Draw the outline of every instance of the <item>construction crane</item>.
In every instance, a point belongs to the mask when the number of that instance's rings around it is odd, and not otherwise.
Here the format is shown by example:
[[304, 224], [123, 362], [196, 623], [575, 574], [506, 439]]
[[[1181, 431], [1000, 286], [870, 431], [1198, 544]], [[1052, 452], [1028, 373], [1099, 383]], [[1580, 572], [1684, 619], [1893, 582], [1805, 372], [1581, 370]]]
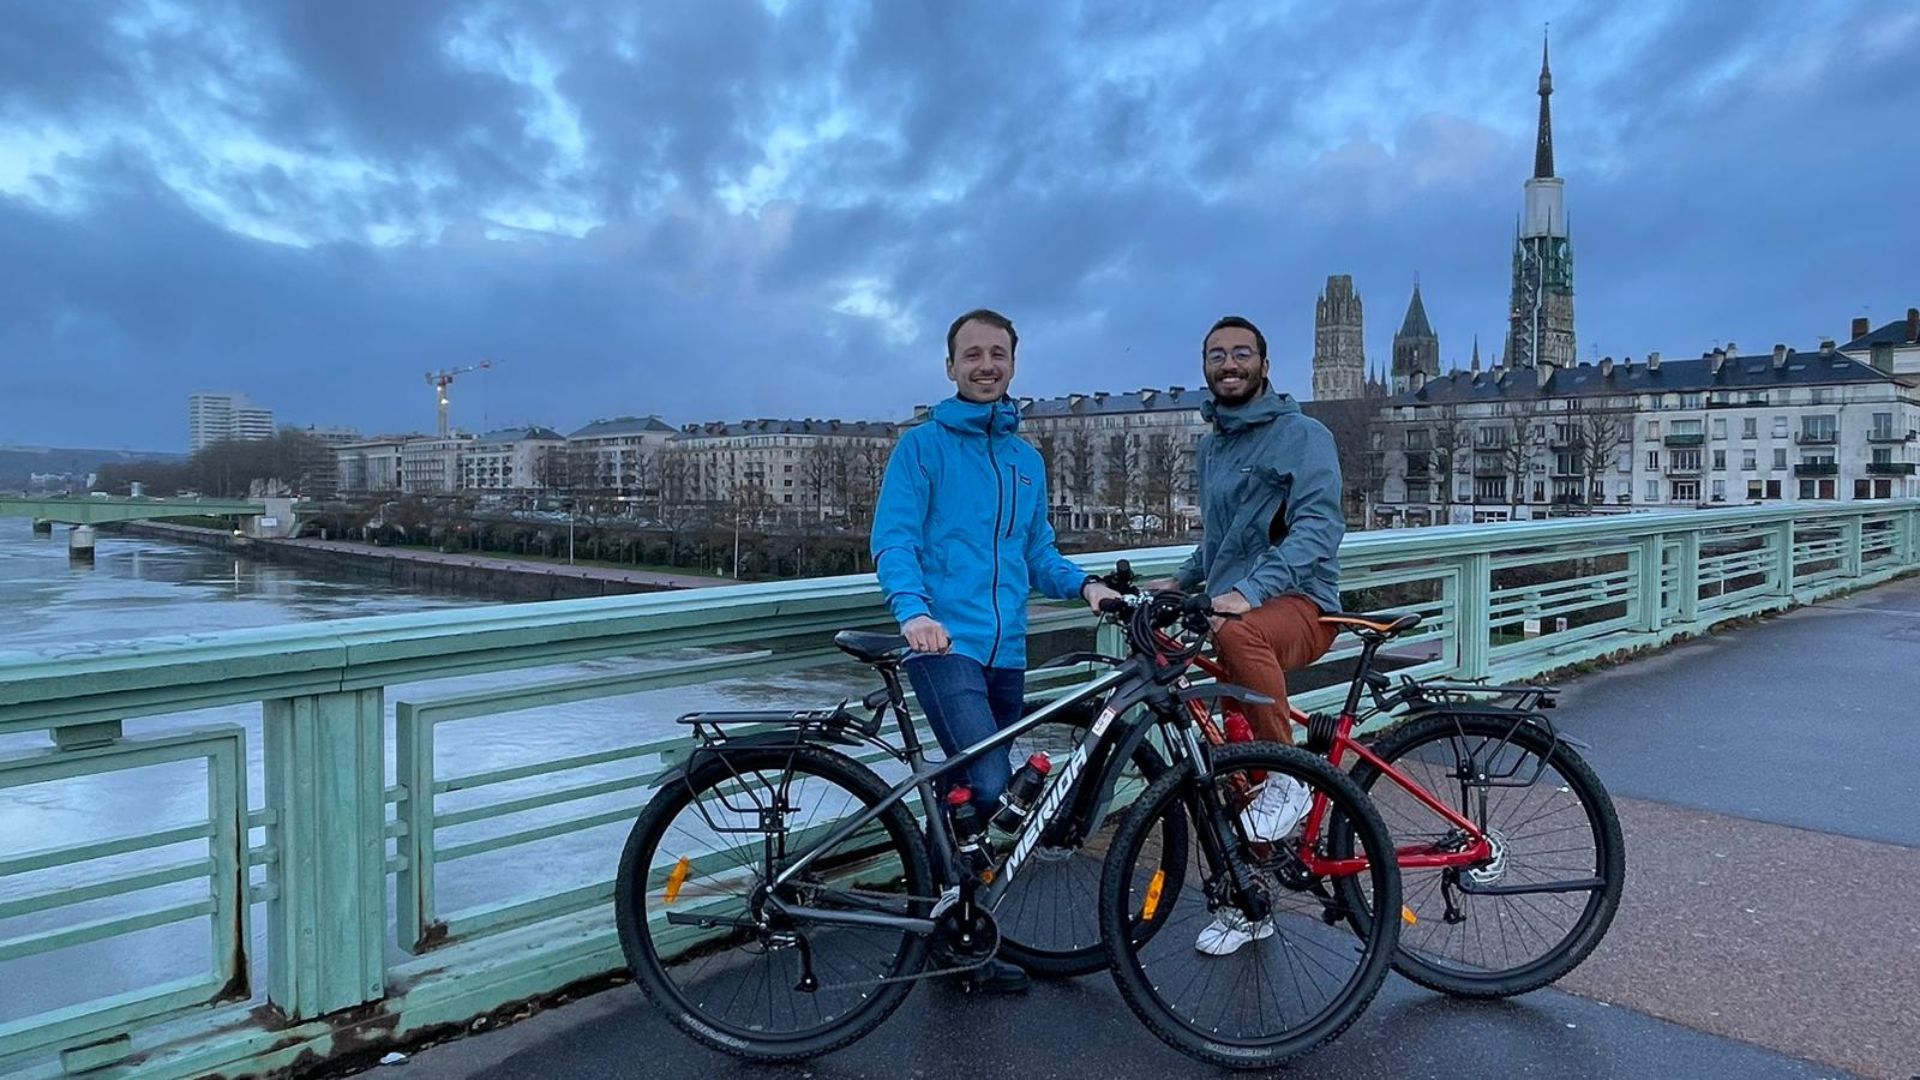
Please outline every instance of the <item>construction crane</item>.
[[449, 404], [448, 389], [456, 376], [472, 372], [491, 368], [495, 363], [490, 360], [484, 360], [477, 364], [426, 373], [426, 380], [436, 393], [437, 403], [437, 428], [439, 437], [444, 438], [449, 435]]

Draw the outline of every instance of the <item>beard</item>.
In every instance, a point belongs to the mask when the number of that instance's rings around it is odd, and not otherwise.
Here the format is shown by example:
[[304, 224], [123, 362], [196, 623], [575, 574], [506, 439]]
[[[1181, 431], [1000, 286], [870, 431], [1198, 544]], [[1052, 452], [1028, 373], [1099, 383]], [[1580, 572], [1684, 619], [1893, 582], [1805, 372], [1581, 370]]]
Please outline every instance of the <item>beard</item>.
[[1219, 384], [1221, 376], [1208, 376], [1207, 381], [1209, 389], [1218, 405], [1230, 407], [1244, 405], [1262, 394], [1268, 385], [1264, 372], [1247, 372], [1240, 390], [1236, 393], [1223, 392]]

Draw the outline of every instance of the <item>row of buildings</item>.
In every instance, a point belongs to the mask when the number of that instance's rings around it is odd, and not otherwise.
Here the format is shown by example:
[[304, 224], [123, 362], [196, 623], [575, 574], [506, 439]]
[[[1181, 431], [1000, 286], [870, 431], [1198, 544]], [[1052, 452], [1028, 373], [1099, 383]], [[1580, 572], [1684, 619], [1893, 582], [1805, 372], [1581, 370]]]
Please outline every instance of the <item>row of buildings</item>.
[[[1560, 365], [1550, 361], [1436, 374], [1414, 367], [1402, 392], [1305, 405], [1336, 433], [1355, 524], [1391, 527], [1776, 501], [1920, 497], [1920, 309], [1876, 329], [1856, 319], [1850, 341], [1748, 354], [1731, 344], [1690, 359], [1646, 357]], [[642, 514], [667, 504], [749, 507], [775, 515], [857, 519], [872, 506], [890, 449], [901, 431], [927, 419], [924, 406], [902, 423], [823, 420], [756, 420], [673, 426], [656, 417], [599, 420], [567, 435], [539, 426], [484, 434], [365, 440], [333, 447], [341, 495], [460, 493], [630, 503]], [[1065, 532], [1133, 532], [1178, 536], [1197, 522], [1192, 453], [1209, 428], [1201, 414], [1207, 391], [1172, 388], [1020, 399], [1024, 435], [1047, 459], [1055, 526]]]

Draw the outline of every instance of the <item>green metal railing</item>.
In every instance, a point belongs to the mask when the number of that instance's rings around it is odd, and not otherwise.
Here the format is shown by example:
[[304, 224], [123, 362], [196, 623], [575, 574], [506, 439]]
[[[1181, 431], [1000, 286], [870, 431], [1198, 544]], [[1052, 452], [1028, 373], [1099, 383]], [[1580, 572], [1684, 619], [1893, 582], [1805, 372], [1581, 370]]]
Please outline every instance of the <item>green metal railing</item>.
[[[609, 906], [620, 832], [686, 745], [664, 707], [611, 724], [594, 743], [526, 748], [498, 733], [593, 704], [645, 702], [662, 692], [832, 669], [857, 686], [858, 672], [827, 641], [834, 629], [890, 624], [870, 576], [392, 616], [0, 656], [0, 800], [88, 777], [106, 777], [133, 797], [157, 768], [205, 793], [204, 815], [93, 836], [0, 835], [0, 1010], [0, 1075], [53, 1076], [109, 1066], [162, 1078], [259, 1072], [467, 1021], [501, 1006], [622, 968]], [[1346, 604], [1420, 611], [1428, 621], [1388, 659], [1408, 671], [1518, 678], [1708, 629], [1712, 624], [1874, 583], [1920, 567], [1920, 500], [1745, 508], [1353, 534], [1341, 550]], [[90, 947], [132, 951], [155, 929], [187, 933], [206, 951], [194, 974], [40, 1006], [25, 972]], [[490, 888], [489, 858], [544, 865], [558, 845], [589, 870], [586, 881], [536, 874], [532, 890]], [[250, 773], [247, 724], [225, 723], [151, 732], [190, 713], [259, 703], [260, 757]], [[1148, 574], [1172, 569], [1185, 547], [1079, 557], [1091, 569], [1125, 557]], [[1328, 671], [1355, 651], [1343, 642], [1296, 701], [1324, 708], [1338, 691]], [[1084, 608], [1036, 608], [1035, 633], [1089, 626]], [[1034, 694], [1058, 693], [1084, 671], [1034, 672]], [[448, 900], [447, 875], [471, 867], [456, 899]], [[23, 733], [46, 733], [52, 744], [15, 750]], [[457, 770], [448, 749], [470, 752]]]

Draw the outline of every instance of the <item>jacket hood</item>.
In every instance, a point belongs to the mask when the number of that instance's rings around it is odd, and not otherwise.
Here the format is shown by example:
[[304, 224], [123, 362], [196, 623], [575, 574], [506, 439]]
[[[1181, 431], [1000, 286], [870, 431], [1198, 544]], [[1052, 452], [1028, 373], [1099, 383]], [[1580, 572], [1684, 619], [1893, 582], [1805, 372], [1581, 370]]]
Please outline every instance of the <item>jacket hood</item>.
[[1301, 413], [1299, 405], [1291, 396], [1274, 391], [1269, 382], [1262, 392], [1246, 403], [1233, 406], [1220, 405], [1210, 397], [1201, 407], [1202, 416], [1223, 433], [1232, 433], [1270, 422], [1283, 415]]
[[938, 402], [932, 409], [933, 419], [944, 427], [961, 434], [984, 436], [990, 432], [999, 435], [1011, 434], [1018, 430], [1020, 420], [1018, 408], [1010, 398], [1004, 397], [993, 403], [975, 403], [956, 396]]

